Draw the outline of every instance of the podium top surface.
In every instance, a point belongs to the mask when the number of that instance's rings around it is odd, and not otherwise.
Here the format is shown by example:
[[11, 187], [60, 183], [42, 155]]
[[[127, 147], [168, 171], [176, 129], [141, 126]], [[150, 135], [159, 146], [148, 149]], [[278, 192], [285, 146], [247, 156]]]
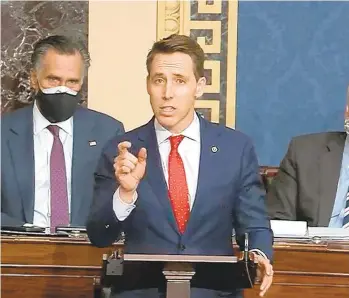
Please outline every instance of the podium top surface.
[[164, 262], [187, 263], [236, 263], [238, 260], [236, 256], [215, 256], [193, 255], [166, 255], [144, 254], [124, 254], [123, 257], [124, 261], [147, 262]]
[[[349, 252], [349, 240], [345, 241], [331, 240], [327, 239], [319, 243], [315, 243], [312, 241], [299, 240], [291, 239], [276, 239], [273, 246], [275, 250], [280, 251], [306, 251], [311, 252], [315, 251], [320, 252], [335, 252], [333, 253], [342, 252]], [[81, 246], [92, 246], [88, 238], [83, 236], [81, 237], [58, 237], [46, 236], [37, 237], [33, 236], [17, 235], [11, 235], [1, 234], [0, 241], [1, 245], [8, 244], [10, 245], [15, 244], [36, 244], [55, 245], [60, 244], [64, 245]], [[119, 241], [114, 243], [111, 247], [122, 247], [124, 242]]]

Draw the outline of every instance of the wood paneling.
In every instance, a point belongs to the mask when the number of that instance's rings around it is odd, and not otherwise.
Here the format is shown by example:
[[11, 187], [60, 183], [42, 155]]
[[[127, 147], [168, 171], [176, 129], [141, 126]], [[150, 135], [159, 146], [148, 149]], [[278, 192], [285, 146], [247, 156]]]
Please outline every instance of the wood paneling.
[[[1, 243], [1, 271], [2, 275], [1, 282], [1, 293], [3, 298], [18, 297], [26, 297], [47, 298], [94, 297], [94, 291], [99, 283], [103, 253], [111, 253], [113, 248], [95, 248], [84, 239], [80, 238], [75, 239], [19, 237], [2, 236]], [[274, 282], [266, 297], [271, 298], [292, 298], [302, 296], [308, 298], [314, 297], [319, 298], [338, 297], [349, 298], [349, 243], [332, 242], [317, 244], [291, 243], [278, 243], [274, 245], [275, 250], [274, 267]], [[254, 289], [246, 290], [245, 298], [258, 297], [258, 283]], [[121, 244], [116, 244], [114, 248], [121, 247]]]

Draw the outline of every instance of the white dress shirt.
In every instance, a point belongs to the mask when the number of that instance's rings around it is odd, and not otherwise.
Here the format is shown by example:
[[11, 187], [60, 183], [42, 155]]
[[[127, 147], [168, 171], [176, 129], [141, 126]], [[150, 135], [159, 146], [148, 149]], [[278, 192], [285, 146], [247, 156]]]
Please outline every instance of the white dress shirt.
[[[185, 170], [187, 185], [188, 185], [189, 199], [188, 197], [190, 209], [192, 209], [195, 198], [197, 187], [199, 169], [200, 155], [200, 125], [199, 120], [196, 113], [194, 119], [190, 126], [181, 133], [184, 137], [180, 144], [179, 143], [178, 151], [182, 159]], [[168, 178], [169, 174], [168, 163], [169, 155], [171, 150], [171, 146], [169, 138], [173, 135], [164, 128], [155, 120], [155, 127], [158, 145], [161, 158], [162, 166], [166, 182], [168, 187]]]
[[[50, 207], [50, 156], [54, 138], [52, 134], [47, 128], [51, 124], [40, 112], [35, 101], [33, 109], [33, 128], [34, 148], [35, 180], [34, 213], [33, 224], [42, 227], [50, 227], [50, 216], [51, 212]], [[70, 213], [71, 191], [71, 174], [72, 162], [73, 140], [73, 119], [71, 116], [68, 120], [53, 124], [60, 127], [59, 136], [62, 143], [64, 152], [66, 169], [69, 213]]]

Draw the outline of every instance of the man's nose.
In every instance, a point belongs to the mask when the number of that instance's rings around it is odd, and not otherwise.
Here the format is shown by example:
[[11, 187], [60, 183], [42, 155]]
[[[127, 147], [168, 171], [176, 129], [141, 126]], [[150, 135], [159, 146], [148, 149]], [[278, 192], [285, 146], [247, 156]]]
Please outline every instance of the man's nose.
[[171, 83], [167, 83], [165, 89], [166, 87], [165, 91], [164, 98], [168, 100], [169, 99], [173, 98], [173, 88]]

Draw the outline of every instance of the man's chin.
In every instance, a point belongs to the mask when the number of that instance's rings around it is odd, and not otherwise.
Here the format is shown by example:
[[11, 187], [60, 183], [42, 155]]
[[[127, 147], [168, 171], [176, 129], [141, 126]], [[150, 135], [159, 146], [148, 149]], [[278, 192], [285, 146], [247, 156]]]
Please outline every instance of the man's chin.
[[166, 117], [162, 116], [158, 118], [157, 119], [160, 125], [167, 129], [172, 128], [170, 127], [174, 126], [175, 122], [173, 118], [169, 117]]

